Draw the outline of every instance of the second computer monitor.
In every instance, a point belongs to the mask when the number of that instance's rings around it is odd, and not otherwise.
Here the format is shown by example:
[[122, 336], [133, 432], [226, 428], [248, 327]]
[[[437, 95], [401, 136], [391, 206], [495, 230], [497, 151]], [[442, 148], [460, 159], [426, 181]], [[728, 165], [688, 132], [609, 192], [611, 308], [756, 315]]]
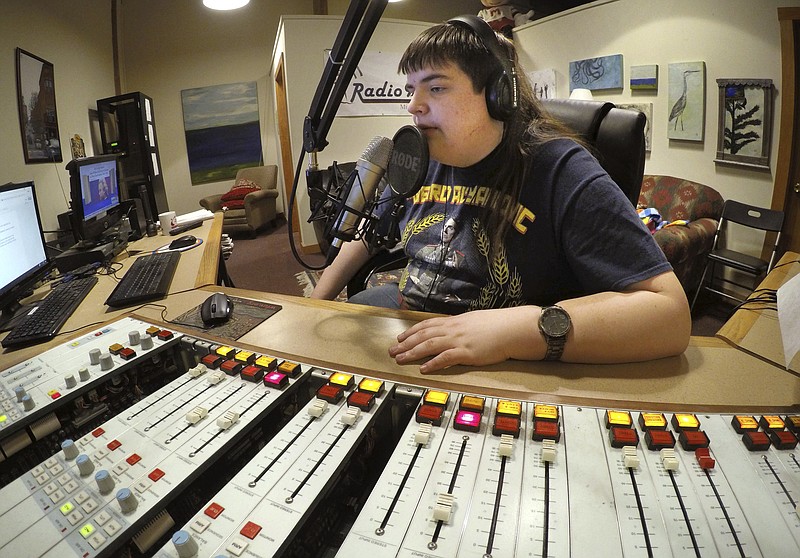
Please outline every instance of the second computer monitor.
[[116, 155], [103, 155], [72, 160], [67, 167], [70, 172], [72, 210], [75, 215], [79, 238], [83, 246], [92, 246], [105, 241], [110, 229], [118, 224], [121, 218], [118, 163]]

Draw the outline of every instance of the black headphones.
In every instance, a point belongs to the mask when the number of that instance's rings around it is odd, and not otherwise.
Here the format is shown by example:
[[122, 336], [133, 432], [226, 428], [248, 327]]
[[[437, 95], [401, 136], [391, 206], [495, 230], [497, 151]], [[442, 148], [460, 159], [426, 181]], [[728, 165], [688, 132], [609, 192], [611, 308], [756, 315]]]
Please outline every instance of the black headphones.
[[449, 20], [447, 23], [467, 28], [473, 31], [483, 44], [499, 63], [499, 69], [491, 75], [486, 85], [486, 100], [488, 111], [491, 117], [497, 120], [504, 121], [508, 120], [518, 108], [518, 88], [516, 71], [513, 64], [503, 51], [492, 28], [482, 19], [473, 15], [462, 15]]

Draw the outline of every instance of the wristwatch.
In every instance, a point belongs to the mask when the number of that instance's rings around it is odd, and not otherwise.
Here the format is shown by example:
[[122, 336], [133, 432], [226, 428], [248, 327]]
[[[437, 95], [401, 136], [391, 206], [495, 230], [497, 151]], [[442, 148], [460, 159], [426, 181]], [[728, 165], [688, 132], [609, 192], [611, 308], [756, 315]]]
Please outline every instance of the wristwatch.
[[569, 315], [564, 309], [556, 305], [542, 308], [538, 324], [539, 329], [547, 343], [547, 351], [543, 360], [559, 360], [563, 352], [567, 334], [571, 328], [571, 320]]

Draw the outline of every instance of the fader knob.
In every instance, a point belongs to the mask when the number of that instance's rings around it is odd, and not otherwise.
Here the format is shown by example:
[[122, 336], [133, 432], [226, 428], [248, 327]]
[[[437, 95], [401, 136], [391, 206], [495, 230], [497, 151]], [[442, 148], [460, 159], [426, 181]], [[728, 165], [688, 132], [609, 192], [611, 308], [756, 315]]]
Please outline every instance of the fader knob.
[[14, 392], [16, 396], [17, 402], [21, 402], [23, 398], [26, 394], [26, 389], [22, 386], [18, 386], [14, 388]]
[[98, 487], [99, 492], [104, 495], [110, 493], [114, 489], [115, 485], [114, 479], [111, 476], [107, 470], [104, 469], [99, 471], [95, 474], [95, 480]]
[[31, 395], [25, 394], [27, 395], [24, 395], [21, 402], [22, 402], [23, 408], [25, 411], [29, 411], [33, 409], [35, 407], [35, 403], [33, 400], [30, 396]]
[[116, 497], [118, 503], [123, 514], [124, 513], [129, 513], [134, 511], [138, 506], [138, 502], [135, 496], [129, 488], [122, 488], [117, 492]]
[[95, 348], [89, 351], [89, 359], [91, 364], [93, 365], [97, 365], [100, 363], [101, 353], [100, 349]]
[[87, 367], [83, 367], [78, 370], [78, 375], [81, 382], [83, 382], [88, 381], [91, 377], [91, 375]]
[[67, 388], [72, 388], [76, 386], [77, 385], [77, 381], [74, 375], [73, 374], [69, 374], [63, 379], [65, 380], [65, 384]]
[[172, 542], [180, 558], [190, 558], [196, 555], [200, 548], [189, 532], [182, 530], [178, 530], [172, 537]]
[[67, 439], [61, 443], [61, 447], [64, 454], [64, 458], [67, 460], [71, 460], [76, 458], [79, 454], [78, 448], [71, 439]]
[[135, 346], [139, 344], [141, 339], [141, 336], [139, 331], [132, 331], [128, 333], [129, 343], [131, 346]]
[[76, 458], [76, 463], [79, 473], [81, 477], [87, 477], [93, 472], [95, 467], [94, 464], [89, 457], [85, 454], [81, 454]]
[[100, 358], [100, 366], [101, 370], [105, 371], [109, 370], [114, 367], [114, 362], [110, 353], [104, 353]]
[[149, 350], [153, 348], [154, 344], [153, 338], [148, 335], [146, 335], [142, 337], [141, 336], [140, 345], [143, 350]]

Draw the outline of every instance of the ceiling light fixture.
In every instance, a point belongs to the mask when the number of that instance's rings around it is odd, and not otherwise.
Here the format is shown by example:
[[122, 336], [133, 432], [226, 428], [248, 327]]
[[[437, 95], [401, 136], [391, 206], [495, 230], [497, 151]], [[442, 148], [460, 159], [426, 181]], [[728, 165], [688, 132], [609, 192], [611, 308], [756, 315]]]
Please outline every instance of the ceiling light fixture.
[[248, 4], [250, 0], [203, 0], [203, 5], [211, 9], [218, 10], [232, 10], [240, 8]]

